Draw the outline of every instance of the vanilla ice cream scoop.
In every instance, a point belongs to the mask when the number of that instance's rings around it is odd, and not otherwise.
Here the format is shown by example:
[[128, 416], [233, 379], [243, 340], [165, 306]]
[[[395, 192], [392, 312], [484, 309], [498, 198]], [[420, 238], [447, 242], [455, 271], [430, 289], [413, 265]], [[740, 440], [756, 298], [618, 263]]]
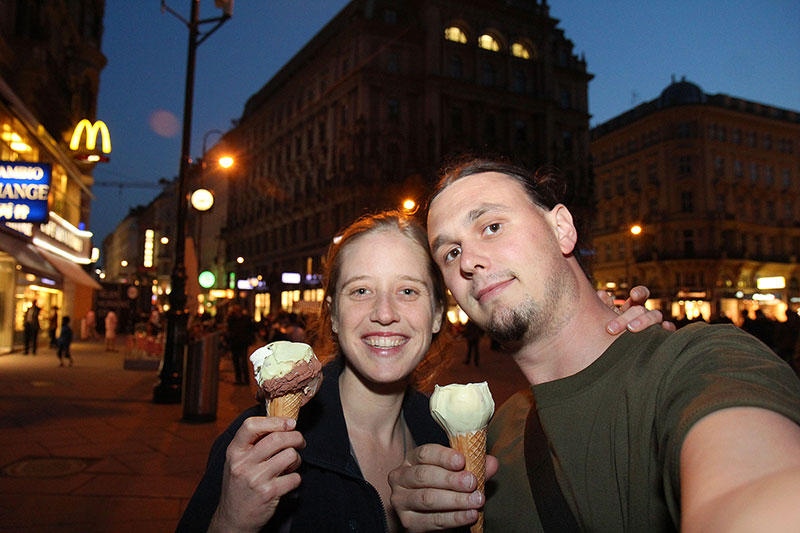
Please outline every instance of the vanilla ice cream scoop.
[[481, 383], [459, 384], [453, 384], [441, 387], [437, 385], [430, 399], [430, 407], [433, 418], [451, 435], [473, 432], [485, 428], [494, 412], [494, 402], [486, 381]]
[[255, 379], [260, 386], [266, 381], [286, 376], [301, 363], [312, 364], [312, 360], [317, 360], [312, 348], [308, 344], [286, 341], [276, 341], [258, 349], [251, 354], [250, 359], [254, 368]]

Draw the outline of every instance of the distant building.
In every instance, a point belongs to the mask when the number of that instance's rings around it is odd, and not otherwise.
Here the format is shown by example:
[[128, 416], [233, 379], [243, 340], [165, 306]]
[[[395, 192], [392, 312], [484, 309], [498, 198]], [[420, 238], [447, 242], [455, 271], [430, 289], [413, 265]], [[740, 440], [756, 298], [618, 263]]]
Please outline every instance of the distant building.
[[[738, 322], [759, 308], [768, 316], [785, 320], [787, 311], [796, 312], [800, 302], [800, 113], [722, 94], [706, 94], [692, 82], [674, 80], [658, 98], [640, 105], [592, 129], [591, 140], [597, 208], [593, 234], [595, 252], [594, 275], [598, 288], [613, 289], [622, 297], [633, 284], [647, 284], [657, 305], [675, 317], [715, 319], [721, 312]], [[629, 228], [639, 225], [642, 233], [633, 236]]]
[[362, 213], [399, 207], [406, 197], [422, 203], [436, 171], [448, 156], [466, 151], [504, 154], [534, 167], [546, 163], [558, 166], [570, 181], [572, 201], [583, 210], [591, 204], [591, 183], [589, 174], [587, 88], [591, 75], [550, 13], [546, 1], [410, 0], [353, 0], [247, 102], [238, 125], [226, 134], [226, 143], [240, 154], [230, 186], [230, 200], [225, 231], [227, 271], [235, 276], [240, 290], [256, 292], [255, 311], [308, 309], [320, 305], [322, 261], [333, 236]]
[[[41, 306], [40, 320], [43, 330], [47, 330], [51, 308], [59, 306], [59, 316], [72, 315], [76, 326], [92, 305], [92, 290], [100, 287], [82, 268], [94, 261], [89, 223], [93, 164], [86, 159], [90, 156], [101, 156], [110, 141], [103, 126], [95, 122], [99, 77], [107, 61], [101, 51], [105, 0], [0, 0], [0, 170], [0, 184], [3, 192], [0, 196], [0, 286], [5, 288], [0, 297], [0, 351], [13, 350], [22, 344], [23, 316], [34, 300]], [[20, 195], [15, 187], [25, 188], [25, 194]], [[18, 177], [28, 171], [30, 177]]]

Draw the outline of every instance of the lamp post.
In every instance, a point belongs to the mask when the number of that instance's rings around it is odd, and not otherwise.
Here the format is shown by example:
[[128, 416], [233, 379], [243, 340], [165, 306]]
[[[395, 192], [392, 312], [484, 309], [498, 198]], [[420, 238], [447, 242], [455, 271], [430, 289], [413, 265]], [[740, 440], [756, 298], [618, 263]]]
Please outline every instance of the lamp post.
[[[176, 221], [176, 237], [173, 267], [171, 277], [170, 308], [167, 314], [167, 332], [163, 356], [159, 370], [159, 382], [154, 386], [153, 402], [163, 404], [181, 403], [182, 375], [182, 362], [186, 344], [187, 310], [185, 256], [185, 231], [187, 204], [186, 180], [190, 164], [190, 143], [196, 50], [199, 45], [231, 17], [229, 10], [225, 9], [221, 17], [199, 20], [199, 0], [191, 0], [191, 13], [188, 21], [166, 5], [165, 0], [161, 0], [162, 11], [168, 11], [186, 24], [189, 30], [189, 37], [184, 106], [181, 159], [176, 189], [177, 202]], [[213, 28], [201, 36], [199, 26], [209, 23], [217, 23]]]
[[[626, 290], [630, 292], [630, 287], [631, 283], [630, 278], [630, 264], [631, 260], [632, 250], [626, 250], [626, 260], [625, 264], [626, 270], [625, 272]], [[638, 224], [630, 227], [629, 232], [631, 236], [629, 241], [632, 245], [633, 238], [639, 235], [642, 231], [642, 227]]]

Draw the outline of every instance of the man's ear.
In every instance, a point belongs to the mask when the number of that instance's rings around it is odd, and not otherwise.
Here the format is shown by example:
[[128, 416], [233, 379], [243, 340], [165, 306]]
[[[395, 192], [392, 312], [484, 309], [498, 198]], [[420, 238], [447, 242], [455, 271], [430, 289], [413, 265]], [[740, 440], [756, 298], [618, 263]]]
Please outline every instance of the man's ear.
[[333, 305], [331, 296], [327, 296], [325, 299], [326, 305], [328, 305], [330, 309], [331, 326], [333, 333], [338, 333], [338, 319], [336, 315], [334, 306]]
[[578, 239], [577, 231], [574, 224], [573, 218], [567, 207], [562, 204], [557, 204], [550, 212], [555, 231], [555, 235], [562, 253], [567, 255], [573, 252]]

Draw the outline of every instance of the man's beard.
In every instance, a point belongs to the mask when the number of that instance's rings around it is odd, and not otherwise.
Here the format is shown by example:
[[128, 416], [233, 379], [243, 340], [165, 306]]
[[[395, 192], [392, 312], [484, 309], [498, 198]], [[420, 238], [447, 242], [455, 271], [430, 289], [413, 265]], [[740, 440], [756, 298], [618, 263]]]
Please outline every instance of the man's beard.
[[534, 340], [546, 338], [557, 332], [561, 323], [560, 317], [564, 316], [563, 310], [559, 313], [559, 306], [569, 299], [564, 297], [569, 294], [574, 295], [577, 290], [574, 278], [570, 276], [569, 269], [565, 263], [559, 261], [553, 265], [544, 287], [543, 297], [538, 301], [526, 294], [524, 301], [513, 308], [502, 307], [494, 310], [491, 314], [487, 330], [492, 337], [502, 344], [509, 344], [528, 343]]

